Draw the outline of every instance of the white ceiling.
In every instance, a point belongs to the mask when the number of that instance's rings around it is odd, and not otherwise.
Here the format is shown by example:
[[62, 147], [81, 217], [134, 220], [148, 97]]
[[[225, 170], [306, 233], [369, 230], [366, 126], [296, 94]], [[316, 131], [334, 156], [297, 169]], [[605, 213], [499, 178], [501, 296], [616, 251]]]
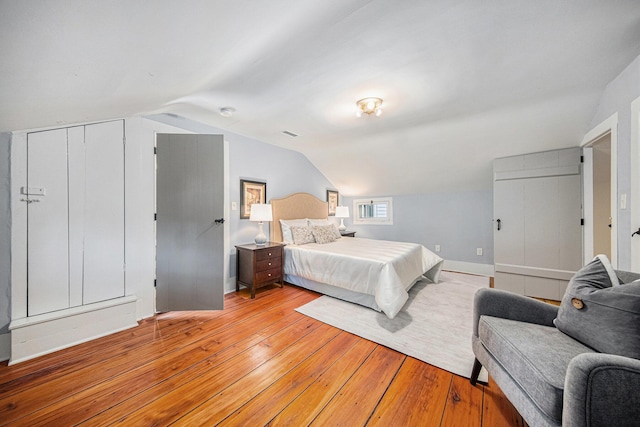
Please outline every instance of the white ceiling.
[[[603, 88], [640, 54], [640, 0], [561, 0], [385, 0], [121, 0], [99, 1], [73, 0], [44, 1], [0, 0], [0, 131], [28, 129], [156, 113], [171, 113], [304, 153], [344, 195], [392, 195], [491, 188], [491, 160], [496, 157], [578, 145], [589, 126]], [[355, 101], [368, 95], [384, 98], [382, 117], [355, 118]], [[228, 105], [238, 110], [232, 118], [222, 118], [217, 111]], [[285, 130], [300, 134], [296, 139], [282, 134]]]

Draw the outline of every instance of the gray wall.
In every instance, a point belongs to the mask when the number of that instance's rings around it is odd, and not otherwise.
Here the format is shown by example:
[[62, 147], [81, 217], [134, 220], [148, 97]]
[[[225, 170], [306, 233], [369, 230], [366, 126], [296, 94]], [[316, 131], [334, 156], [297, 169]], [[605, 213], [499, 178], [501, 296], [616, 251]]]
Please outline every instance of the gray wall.
[[[393, 196], [393, 225], [353, 225], [352, 218], [344, 220], [348, 230], [357, 232], [358, 237], [403, 241], [420, 243], [434, 252], [436, 243], [441, 246], [440, 256], [446, 260], [486, 264], [493, 264], [493, 194], [492, 190], [478, 191]], [[353, 215], [353, 197], [345, 197], [340, 200], [342, 204], [349, 207], [350, 214]], [[476, 256], [476, 248], [483, 248], [483, 256]], [[370, 197], [364, 196], [355, 199]]]
[[11, 184], [10, 175], [10, 134], [4, 133], [0, 135], [0, 334], [7, 333], [10, 320], [10, 299], [11, 291], [10, 287], [11, 279], [11, 224], [10, 201], [10, 188]]
[[[594, 128], [615, 113], [618, 114], [617, 168], [618, 192], [618, 202], [621, 194], [626, 193], [628, 198], [627, 204], [629, 208], [633, 197], [640, 197], [631, 193], [631, 102], [640, 96], [640, 55], [617, 77], [607, 85], [600, 99], [598, 108], [591, 122], [589, 129]], [[631, 209], [622, 210], [618, 208], [617, 214], [618, 224], [618, 268], [628, 271], [631, 267]]]

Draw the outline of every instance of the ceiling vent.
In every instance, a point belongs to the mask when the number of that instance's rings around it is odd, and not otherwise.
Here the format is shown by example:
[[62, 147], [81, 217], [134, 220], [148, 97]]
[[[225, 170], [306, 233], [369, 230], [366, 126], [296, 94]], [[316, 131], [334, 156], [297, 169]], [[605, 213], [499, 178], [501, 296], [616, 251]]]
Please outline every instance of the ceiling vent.
[[284, 134], [292, 137], [297, 137], [298, 135], [292, 132], [286, 130], [281, 132]]

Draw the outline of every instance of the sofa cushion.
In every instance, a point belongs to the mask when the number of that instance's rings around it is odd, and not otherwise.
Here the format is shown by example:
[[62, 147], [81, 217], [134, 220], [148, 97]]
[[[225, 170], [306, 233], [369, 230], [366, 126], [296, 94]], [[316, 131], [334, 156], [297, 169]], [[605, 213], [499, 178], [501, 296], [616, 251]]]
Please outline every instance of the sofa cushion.
[[640, 273], [629, 272], [625, 271], [616, 270], [616, 274], [618, 278], [620, 283], [623, 284], [629, 283], [640, 280]]
[[606, 256], [598, 255], [595, 259], [577, 272], [571, 280], [563, 297], [561, 305], [554, 323], [559, 330], [600, 352], [620, 355], [640, 359], [640, 282], [621, 284], [615, 273], [611, 276], [613, 270]]
[[481, 316], [478, 328], [479, 337], [487, 350], [532, 400], [543, 413], [560, 424], [562, 411], [564, 382], [568, 364], [575, 355], [589, 352], [593, 354], [594, 350], [580, 343], [553, 327], [521, 322], [489, 316]]

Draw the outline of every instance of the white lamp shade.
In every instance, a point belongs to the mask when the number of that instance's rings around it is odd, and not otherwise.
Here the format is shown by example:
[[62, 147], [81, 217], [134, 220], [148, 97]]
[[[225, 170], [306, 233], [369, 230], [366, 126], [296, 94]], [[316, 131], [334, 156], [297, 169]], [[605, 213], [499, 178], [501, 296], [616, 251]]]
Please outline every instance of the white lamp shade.
[[251, 204], [250, 221], [262, 222], [265, 221], [272, 221], [273, 218], [272, 213], [271, 204]]
[[348, 218], [349, 216], [349, 208], [345, 206], [338, 206], [337, 208], [336, 206], [335, 217], [338, 218]]

